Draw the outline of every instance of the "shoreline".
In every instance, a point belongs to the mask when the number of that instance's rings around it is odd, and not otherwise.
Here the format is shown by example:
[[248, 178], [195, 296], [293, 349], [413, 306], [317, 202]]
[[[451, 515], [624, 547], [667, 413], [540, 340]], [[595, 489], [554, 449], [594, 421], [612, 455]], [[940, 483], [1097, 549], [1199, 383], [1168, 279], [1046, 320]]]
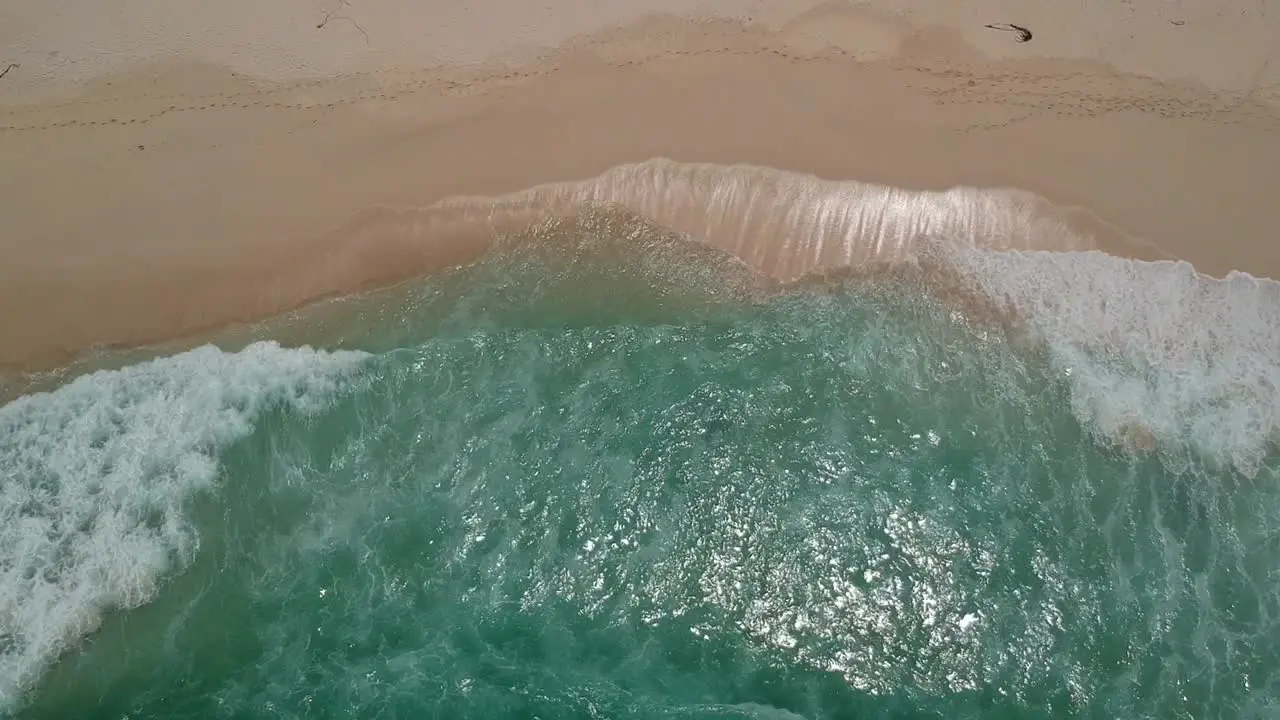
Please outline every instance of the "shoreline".
[[79, 100], [0, 108], [0, 155], [17, 159], [0, 184], [0, 216], [11, 218], [0, 251], [13, 260], [0, 270], [0, 317], [18, 318], [0, 329], [0, 372], [31, 371], [64, 365], [92, 348], [148, 345], [262, 319], [330, 297], [395, 283], [476, 254], [467, 243], [425, 254], [404, 236], [373, 243], [358, 222], [380, 207], [421, 208], [458, 196], [500, 196], [552, 182], [581, 181], [618, 166], [665, 156], [684, 163], [749, 164], [820, 177], [933, 192], [955, 187], [1017, 188], [1092, 217], [1093, 232], [1128, 238], [1120, 244], [1099, 237], [1097, 247], [1122, 256], [1177, 257], [1216, 278], [1237, 269], [1262, 277], [1280, 277], [1280, 250], [1265, 242], [1280, 220], [1268, 188], [1280, 187], [1280, 111], [1264, 102], [1221, 97], [1206, 89], [1119, 74], [1095, 61], [985, 59], [950, 29], [926, 26], [906, 35], [891, 58], [867, 60], [833, 46], [734, 22], [659, 18], [569, 41], [562, 49], [515, 70], [506, 60], [460, 69], [361, 75], [269, 87], [218, 67], [168, 64], [96, 81]]

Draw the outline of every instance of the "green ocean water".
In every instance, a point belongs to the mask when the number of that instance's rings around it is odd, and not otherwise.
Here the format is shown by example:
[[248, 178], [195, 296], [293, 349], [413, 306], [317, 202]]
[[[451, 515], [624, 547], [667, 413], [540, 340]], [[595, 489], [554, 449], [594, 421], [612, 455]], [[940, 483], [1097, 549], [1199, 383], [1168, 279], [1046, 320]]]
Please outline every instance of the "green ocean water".
[[[1040, 353], [1012, 346], [1001, 333], [972, 324], [912, 280], [859, 278], [770, 293], [737, 266], [641, 227], [579, 228], [570, 242], [506, 249], [476, 265], [361, 301], [325, 331], [341, 354], [256, 345], [237, 353], [206, 348], [140, 370], [85, 379], [79, 406], [62, 390], [0, 410], [7, 485], [7, 521], [58, 541], [25, 540], [45, 564], [5, 566], [5, 582], [26, 582], [20, 602], [46, 604], [25, 618], [103, 609], [97, 631], [74, 640], [11, 707], [19, 718], [1256, 718], [1280, 713], [1280, 502], [1274, 461], [1252, 477], [1200, 462], [1177, 467], [1103, 443], [1073, 415], [1069, 380]], [[12, 620], [0, 642], [11, 671], [39, 644]], [[70, 459], [114, 479], [67, 491]], [[84, 431], [95, 437], [39, 450], [39, 438]]]

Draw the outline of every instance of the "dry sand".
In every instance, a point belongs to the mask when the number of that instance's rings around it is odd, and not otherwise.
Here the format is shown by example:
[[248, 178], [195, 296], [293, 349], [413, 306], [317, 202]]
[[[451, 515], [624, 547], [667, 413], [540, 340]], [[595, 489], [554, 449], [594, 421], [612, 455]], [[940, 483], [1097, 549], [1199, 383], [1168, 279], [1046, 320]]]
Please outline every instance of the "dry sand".
[[[1216, 276], [1233, 269], [1280, 278], [1280, 84], [1280, 11], [1202, 0], [1145, 5], [985, 1], [938, 8], [925, 1], [813, 5], [802, 0], [632, 3], [560, 0], [553, 6], [504, 0], [478, 4], [392, 0], [184, 3], [131, 0], [105, 5], [0, 0], [0, 67], [16, 64], [0, 81], [0, 367], [29, 369], [61, 363], [92, 346], [146, 343], [262, 316], [323, 296], [390, 282], [472, 256], [484, 244], [464, 205], [422, 213], [370, 209], [423, 207], [452, 196], [506, 194], [543, 183], [591, 178], [619, 164], [664, 157], [687, 163], [746, 163], [841, 179], [936, 191], [958, 185], [1019, 188], [1049, 199], [1089, 246], [1141, 257], [1179, 257]], [[1030, 43], [984, 25], [1013, 22], [1035, 32]], [[762, 270], [793, 272], [771, 256], [755, 254]], [[690, 219], [677, 213], [661, 219], [678, 229]]]

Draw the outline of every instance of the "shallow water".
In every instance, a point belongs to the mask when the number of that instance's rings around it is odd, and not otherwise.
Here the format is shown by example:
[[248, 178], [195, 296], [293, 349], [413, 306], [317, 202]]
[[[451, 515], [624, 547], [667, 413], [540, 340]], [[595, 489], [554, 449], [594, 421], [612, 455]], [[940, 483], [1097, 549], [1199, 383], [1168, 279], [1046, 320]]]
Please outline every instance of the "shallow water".
[[[1270, 287], [1249, 278], [1209, 286], [1176, 266], [1132, 263], [1102, 256], [960, 252], [946, 257], [985, 292], [1023, 311], [1032, 346], [956, 310], [924, 277], [868, 276], [786, 289], [764, 284], [740, 264], [632, 222], [585, 223], [559, 228], [563, 242], [508, 246], [474, 265], [327, 311], [329, 352], [255, 343], [235, 353], [210, 347], [92, 375], [0, 408], [0, 707], [29, 718], [394, 717], [822, 718], [1271, 717], [1280, 707], [1280, 465], [1274, 453], [1275, 409]], [[1162, 302], [1107, 300], [1127, 283], [1165, 289]], [[1153, 444], [1122, 442], [1133, 425], [1152, 435]]]

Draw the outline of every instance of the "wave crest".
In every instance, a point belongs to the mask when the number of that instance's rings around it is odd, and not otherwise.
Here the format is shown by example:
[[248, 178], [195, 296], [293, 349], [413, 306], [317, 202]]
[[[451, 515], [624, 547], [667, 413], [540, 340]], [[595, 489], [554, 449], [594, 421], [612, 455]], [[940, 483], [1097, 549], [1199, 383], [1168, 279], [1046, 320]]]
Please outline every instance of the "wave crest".
[[546, 184], [498, 197], [453, 197], [425, 207], [401, 209], [381, 208], [368, 211], [330, 237], [330, 254], [298, 274], [310, 278], [345, 275], [361, 267], [364, 275], [438, 269], [472, 259], [491, 247], [494, 238], [511, 235], [549, 217], [572, 216], [600, 206], [620, 208], [737, 257], [760, 272], [786, 282], [817, 272], [915, 258], [921, 238], [944, 237], [975, 247], [1003, 250], [1088, 250], [1115, 243], [1152, 253], [1084, 210], [1059, 207], [1034, 194], [1020, 190], [958, 187], [942, 191], [920, 191], [855, 181], [828, 181], [814, 176], [749, 165], [715, 165], [656, 159], [615, 167], [590, 180]]
[[371, 210], [337, 235], [342, 247], [322, 260], [324, 270], [307, 269], [306, 278], [342, 275], [369, 264], [358, 259], [382, 253], [387, 269], [424, 271], [473, 260], [502, 239], [527, 241], [526, 228], [550, 217], [572, 217], [603, 207], [620, 209], [732, 255], [757, 271], [783, 282], [842, 271], [870, 271], [929, 263], [949, 291], [961, 290], [971, 308], [983, 306], [1032, 330], [1073, 382], [1075, 411], [1085, 425], [1133, 451], [1194, 447], [1206, 456], [1255, 474], [1280, 434], [1280, 283], [1238, 274], [1221, 281], [1207, 277], [1128, 236], [1084, 210], [1060, 207], [1022, 190], [958, 187], [943, 191], [918, 191], [856, 181], [827, 181], [808, 175], [754, 166], [697, 164], [658, 159], [612, 168], [592, 180], [546, 184], [500, 197], [455, 197], [423, 208]]

